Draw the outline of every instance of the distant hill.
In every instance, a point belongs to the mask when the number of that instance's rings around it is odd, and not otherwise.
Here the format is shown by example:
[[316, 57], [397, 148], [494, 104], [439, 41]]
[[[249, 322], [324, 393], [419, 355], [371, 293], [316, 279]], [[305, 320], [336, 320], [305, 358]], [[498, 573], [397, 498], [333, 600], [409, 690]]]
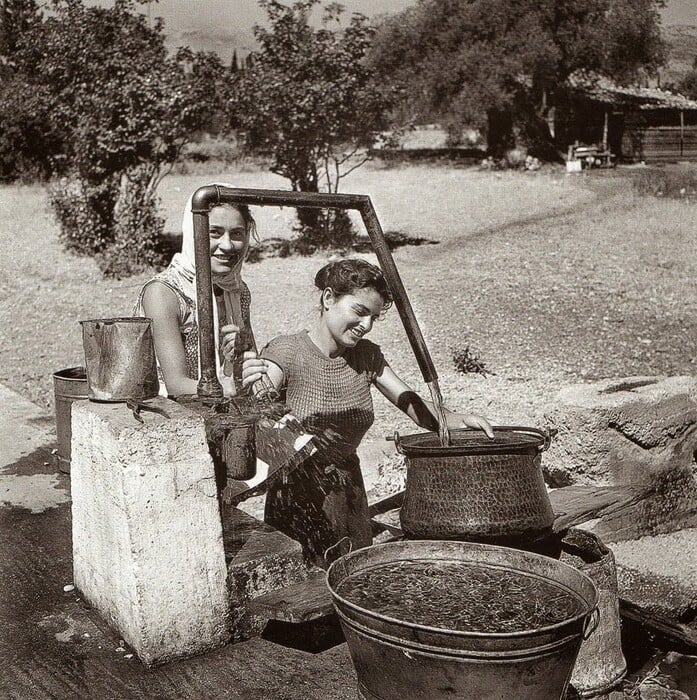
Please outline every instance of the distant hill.
[[669, 56], [668, 65], [660, 70], [661, 84], [676, 83], [691, 69], [697, 53], [697, 26], [691, 25], [672, 25], [663, 28], [664, 35], [669, 45]]
[[212, 51], [218, 53], [225, 64], [229, 64], [232, 58], [233, 51], [237, 51], [238, 60], [242, 60], [255, 48], [255, 40], [251, 30], [247, 33], [241, 32], [235, 32], [223, 29], [219, 30], [191, 29], [167, 34], [166, 44], [171, 50], [181, 46], [187, 46], [197, 51]]

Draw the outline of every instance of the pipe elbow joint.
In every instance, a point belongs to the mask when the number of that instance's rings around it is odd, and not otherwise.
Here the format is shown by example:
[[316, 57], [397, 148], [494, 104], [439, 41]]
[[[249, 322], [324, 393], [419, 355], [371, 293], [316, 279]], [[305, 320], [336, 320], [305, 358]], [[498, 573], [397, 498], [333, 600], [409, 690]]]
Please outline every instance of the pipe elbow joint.
[[198, 188], [192, 196], [192, 212], [209, 212], [212, 206], [219, 203], [219, 195], [218, 188], [214, 185], [207, 185]]

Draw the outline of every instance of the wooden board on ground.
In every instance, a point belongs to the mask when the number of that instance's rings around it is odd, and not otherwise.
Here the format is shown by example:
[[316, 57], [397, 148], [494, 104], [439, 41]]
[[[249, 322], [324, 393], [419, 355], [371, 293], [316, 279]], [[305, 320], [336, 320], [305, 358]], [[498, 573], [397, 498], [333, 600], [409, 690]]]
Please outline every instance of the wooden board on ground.
[[644, 630], [652, 634], [659, 646], [675, 650], [683, 654], [692, 655], [697, 654], [697, 629], [681, 623], [673, 621], [657, 613], [652, 612], [625, 599], [620, 597], [620, 613], [621, 617], [639, 624]]
[[555, 515], [553, 528], [556, 533], [592, 519], [600, 518], [617, 512], [633, 505], [645, 497], [647, 488], [638, 486], [623, 485], [619, 486], [600, 486], [573, 485], [549, 491], [549, 495]]
[[330, 593], [326, 584], [326, 574], [324, 570], [316, 569], [307, 580], [260, 596], [252, 600], [250, 604], [250, 609], [253, 614], [265, 618], [294, 623], [305, 622], [332, 614], [334, 610]]

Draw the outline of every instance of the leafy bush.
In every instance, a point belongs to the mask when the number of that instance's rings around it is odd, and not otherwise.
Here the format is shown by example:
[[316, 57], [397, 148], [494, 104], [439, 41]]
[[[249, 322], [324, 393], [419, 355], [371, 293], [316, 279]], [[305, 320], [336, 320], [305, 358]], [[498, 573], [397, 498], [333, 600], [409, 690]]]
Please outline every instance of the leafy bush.
[[669, 168], [665, 169], [652, 169], [640, 172], [633, 177], [633, 188], [638, 194], [679, 199], [691, 202], [697, 202], [697, 168]]
[[123, 176], [118, 200], [114, 209], [114, 232], [113, 243], [97, 257], [99, 266], [106, 275], [114, 277], [122, 277], [145, 269], [152, 266], [163, 266], [170, 256], [162, 237], [165, 219], [158, 215], [160, 200], [153, 185], [153, 172], [144, 166], [130, 171]]
[[481, 374], [485, 376], [489, 374], [496, 374], [485, 368], [486, 364], [476, 356], [468, 345], [463, 348], [454, 348], [452, 351], [452, 358], [457, 371], [463, 373], [474, 373]]
[[[97, 256], [101, 269], [113, 276], [141, 270], [160, 259], [162, 221], [157, 212], [156, 185], [170, 170], [186, 144], [221, 112], [225, 93], [225, 72], [218, 56], [179, 49], [175, 56], [168, 55], [161, 20], [150, 26], [144, 15], [136, 10], [136, 0], [120, 0], [107, 8], [84, 6], [82, 0], [52, 0], [49, 14], [27, 27], [12, 55], [13, 71], [3, 71], [10, 80], [11, 90], [0, 80], [0, 134], [6, 125], [12, 125], [11, 136], [25, 156], [30, 158], [29, 144], [38, 143], [44, 159], [37, 166], [63, 178], [52, 187], [50, 200], [61, 228], [61, 238], [69, 249], [79, 254]], [[7, 140], [0, 136], [0, 175], [13, 176], [26, 165], [8, 155]]]
[[97, 183], [89, 183], [77, 177], [64, 177], [49, 186], [49, 200], [60, 227], [59, 238], [67, 249], [79, 255], [92, 256], [103, 252], [113, 243], [114, 231], [113, 213], [119, 193], [119, 186], [117, 178], [109, 178]]

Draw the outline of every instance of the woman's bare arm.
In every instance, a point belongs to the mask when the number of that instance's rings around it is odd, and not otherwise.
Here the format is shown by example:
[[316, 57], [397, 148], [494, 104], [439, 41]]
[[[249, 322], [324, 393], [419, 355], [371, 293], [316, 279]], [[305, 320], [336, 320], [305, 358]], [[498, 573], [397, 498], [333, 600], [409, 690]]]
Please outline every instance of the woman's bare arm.
[[[386, 398], [411, 418], [420, 427], [434, 431], [438, 429], [438, 423], [435, 408], [432, 402], [424, 400], [396, 375], [389, 366], [385, 366], [381, 374], [375, 377], [375, 385]], [[489, 437], [493, 437], [492, 427], [486, 418], [473, 414], [458, 414], [445, 408], [448, 426], [452, 429], [466, 427], [482, 429]]]
[[180, 332], [179, 305], [176, 295], [167, 285], [155, 280], [146, 287], [143, 296], [142, 304], [145, 315], [152, 319], [153, 334], [155, 350], [168, 394], [175, 396], [197, 393], [198, 381], [187, 376], [186, 355]]

